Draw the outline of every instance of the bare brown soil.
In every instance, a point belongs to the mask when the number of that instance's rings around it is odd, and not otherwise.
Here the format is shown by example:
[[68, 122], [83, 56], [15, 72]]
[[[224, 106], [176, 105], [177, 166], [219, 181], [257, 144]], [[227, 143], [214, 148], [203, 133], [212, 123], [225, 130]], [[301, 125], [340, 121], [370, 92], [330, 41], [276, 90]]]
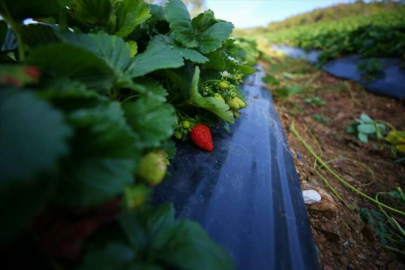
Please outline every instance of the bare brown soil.
[[[403, 102], [389, 98], [375, 95], [365, 91], [362, 86], [356, 83], [337, 79], [320, 70], [318, 70], [302, 61], [274, 58], [271, 63], [267, 62], [262, 63], [266, 70], [272, 69], [271, 74], [275, 75], [282, 85], [299, 85], [303, 87], [303, 92], [285, 99], [275, 97], [275, 104], [286, 133], [299, 177], [302, 189], [317, 189], [326, 199], [325, 203], [317, 207], [308, 207], [308, 213], [314, 238], [318, 248], [321, 267], [325, 269], [405, 269], [402, 259], [395, 254], [382, 247], [371, 226], [364, 223], [359, 215], [359, 210], [364, 207], [377, 210], [376, 206], [344, 186], [329, 173], [324, 170], [319, 170], [322, 174], [345, 200], [339, 200], [324, 183], [313, 168], [314, 158], [291, 131], [290, 126], [293, 121], [299, 133], [325, 161], [336, 159], [330, 166], [348, 182], [372, 197], [378, 192], [391, 190], [400, 186], [405, 189], [405, 165], [392, 162], [404, 156], [393, 154], [390, 146], [384, 142], [372, 140], [367, 144], [360, 143], [355, 136], [346, 132], [346, 128], [363, 112], [372, 118], [389, 122], [399, 130], [405, 130], [405, 107]], [[305, 103], [305, 98], [318, 96], [327, 103], [323, 106]], [[314, 114], [322, 115], [330, 123], [320, 123], [312, 119]], [[292, 74], [293, 78], [282, 74], [286, 72]], [[269, 86], [271, 92], [278, 86]], [[343, 158], [353, 159], [349, 161]]]

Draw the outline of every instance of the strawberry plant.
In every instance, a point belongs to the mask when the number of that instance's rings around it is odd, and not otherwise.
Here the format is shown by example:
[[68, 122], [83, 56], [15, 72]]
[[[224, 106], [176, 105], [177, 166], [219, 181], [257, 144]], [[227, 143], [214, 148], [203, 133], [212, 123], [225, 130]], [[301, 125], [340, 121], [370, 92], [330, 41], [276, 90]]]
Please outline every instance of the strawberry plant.
[[[24, 236], [35, 240], [34, 247], [56, 268], [99, 269], [119, 269], [123, 268], [146, 269], [180, 268], [189, 269], [233, 269], [233, 264], [226, 252], [209, 238], [199, 225], [191, 221], [174, 219], [174, 209], [170, 206], [148, 206], [151, 188], [164, 180], [169, 160], [174, 157], [175, 147], [172, 136], [186, 138], [198, 125], [217, 125], [219, 120], [228, 129], [228, 123], [233, 123], [238, 111], [247, 105], [240, 87], [244, 77], [255, 72], [251, 65], [259, 54], [252, 42], [230, 38], [233, 27], [231, 23], [215, 18], [214, 13], [209, 10], [192, 19], [181, 0], [169, 0], [164, 7], [145, 3], [141, 0], [99, 1], [83, 0], [65, 1], [43, 0], [3, 0], [0, 4], [0, 64], [0, 117], [1, 129], [0, 138], [2, 174], [0, 194], [2, 210], [0, 241], [7, 246]], [[27, 18], [34, 18], [37, 24], [23, 24]], [[112, 230], [106, 235], [106, 226]]]
[[305, 99], [305, 103], [307, 104], [311, 104], [317, 106], [324, 106], [326, 103], [323, 99], [317, 96], [311, 96], [313, 97], [309, 97]]
[[355, 119], [355, 123], [351, 124], [347, 129], [347, 132], [351, 134], [355, 134], [361, 142], [366, 143], [369, 141], [369, 137], [370, 137], [374, 139], [381, 139], [383, 138], [383, 134], [386, 130], [386, 126], [383, 124], [373, 120], [367, 115], [363, 113], [364, 114], [361, 114], [360, 118]]
[[[380, 241], [382, 246], [403, 256], [405, 255], [404, 249], [405, 245], [405, 232], [403, 228], [400, 224], [401, 220], [397, 221], [397, 217], [393, 214], [392, 216], [380, 207], [379, 211], [371, 210], [366, 208], [362, 208], [359, 213], [361, 218], [366, 224], [370, 224], [375, 234]], [[385, 195], [385, 198], [391, 200], [389, 201], [395, 202], [398, 206], [403, 207], [405, 206], [405, 196], [400, 187], [396, 189], [388, 192], [381, 192], [377, 193], [376, 198], [378, 200], [380, 195]]]
[[275, 89], [275, 94], [276, 92], [277, 96], [283, 99], [286, 99], [294, 95], [301, 93], [303, 90], [301, 86], [297, 85], [292, 85], [294, 86], [286, 86], [278, 88]]
[[361, 72], [363, 77], [367, 80], [374, 81], [376, 76], [381, 75], [382, 71], [383, 71], [384, 67], [382, 63], [379, 59], [373, 58], [366, 60], [358, 64], [357, 69]]
[[330, 125], [330, 119], [325, 116], [322, 114], [313, 114], [312, 119], [315, 121], [324, 125]]
[[276, 85], [276, 86], [280, 85], [280, 83], [273, 75], [267, 74], [266, 75], [266, 76], [262, 78], [262, 80], [263, 82], [268, 84], [271, 85]]
[[277, 44], [283, 44], [308, 50], [314, 49], [322, 51], [318, 58], [321, 65], [327, 62], [329, 59], [338, 58], [344, 55], [357, 54], [364, 58], [377, 57], [402, 57], [405, 48], [404, 35], [404, 31], [405, 27], [404, 22], [405, 9], [401, 7], [394, 11], [375, 13], [377, 14], [348, 17], [341, 20], [331, 21], [326, 21], [304, 25], [298, 25], [274, 31], [269, 30], [264, 33], [269, 42]]

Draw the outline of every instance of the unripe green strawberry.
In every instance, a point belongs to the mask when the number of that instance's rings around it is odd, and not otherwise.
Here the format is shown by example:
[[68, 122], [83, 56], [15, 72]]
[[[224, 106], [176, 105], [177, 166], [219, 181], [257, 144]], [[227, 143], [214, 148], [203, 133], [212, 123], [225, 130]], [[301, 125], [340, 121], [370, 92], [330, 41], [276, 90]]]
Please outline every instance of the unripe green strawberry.
[[241, 98], [235, 97], [234, 100], [238, 103], [240, 108], [245, 108], [246, 106], [245, 102], [240, 99]]
[[238, 119], [239, 117], [239, 112], [235, 111], [233, 113], [235, 118]]
[[218, 85], [218, 87], [222, 90], [227, 90], [229, 87], [228, 83], [225, 81], [221, 81]]
[[235, 109], [239, 109], [240, 107], [238, 102], [234, 100], [236, 99], [235, 98], [233, 99], [228, 100], [227, 104], [232, 108]]
[[183, 128], [189, 128], [190, 126], [190, 122], [186, 120], [185, 122], [184, 120], [182, 124]]
[[127, 207], [131, 209], [137, 208], [138, 207], [142, 205], [148, 200], [149, 194], [149, 188], [141, 184], [142, 185], [138, 185], [131, 187], [127, 187], [124, 192], [124, 201]]
[[165, 163], [165, 153], [162, 151], [158, 152], [151, 152], [144, 156], [141, 161], [139, 168], [138, 174], [141, 179], [145, 181], [150, 185], [153, 186], [157, 185], [162, 182], [166, 173], [167, 166]]
[[225, 102], [224, 98], [219, 94], [217, 92], [214, 96], [216, 100], [217, 99], [219, 101], [223, 102], [221, 103], [225, 103]]
[[180, 140], [182, 137], [182, 132], [180, 130], [176, 130], [174, 134], [176, 138]]

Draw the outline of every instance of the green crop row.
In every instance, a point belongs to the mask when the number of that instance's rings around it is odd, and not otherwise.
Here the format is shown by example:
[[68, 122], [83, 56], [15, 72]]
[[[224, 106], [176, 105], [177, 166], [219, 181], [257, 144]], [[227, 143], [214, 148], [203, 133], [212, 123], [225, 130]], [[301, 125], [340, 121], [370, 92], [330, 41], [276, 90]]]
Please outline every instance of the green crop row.
[[[234, 269], [233, 262], [224, 249], [214, 242], [197, 223], [187, 220], [176, 220], [172, 205], [150, 206], [148, 202], [154, 187], [164, 179], [168, 165], [175, 154], [174, 133], [177, 138], [186, 138], [195, 123], [210, 126], [233, 123], [244, 103], [240, 85], [245, 77], [255, 72], [251, 65], [255, 64], [258, 53], [253, 42], [229, 38], [234, 27], [231, 23], [215, 18], [214, 13], [209, 10], [192, 19], [181, 0], [169, 0], [164, 7], [145, 3], [141, 0], [1, 0], [0, 5], [0, 160], [1, 166], [0, 197], [2, 213], [1, 221], [0, 244], [7, 247], [7, 260], [13, 262], [11, 269], [26, 269], [19, 264], [37, 265], [42, 269], [202, 269], [219, 270]], [[24, 261], [34, 253], [39, 254], [34, 262]], [[32, 17], [37, 24], [23, 24]], [[12, 254], [12, 247], [18, 245], [18, 250]]]
[[358, 54], [363, 57], [402, 57], [405, 52], [405, 9], [401, 9], [397, 11], [385, 12], [369, 16], [362, 16], [352, 17], [337, 21], [316, 23], [310, 25], [293, 27], [285, 30], [267, 32], [265, 36], [269, 42], [277, 44], [283, 44], [308, 50], [313, 49], [322, 50], [319, 60], [323, 63], [329, 59], [338, 57], [347, 54]]

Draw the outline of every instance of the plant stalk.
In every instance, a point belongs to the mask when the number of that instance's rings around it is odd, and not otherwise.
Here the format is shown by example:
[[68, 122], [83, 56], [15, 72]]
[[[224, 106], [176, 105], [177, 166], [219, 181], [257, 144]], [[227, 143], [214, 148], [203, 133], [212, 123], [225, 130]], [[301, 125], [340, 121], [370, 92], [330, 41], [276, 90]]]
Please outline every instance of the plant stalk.
[[358, 194], [378, 205], [383, 207], [394, 212], [405, 216], [405, 212], [399, 210], [382, 203], [367, 195], [353, 186], [351, 185], [347, 182], [338, 174], [327, 165], [314, 151], [308, 144], [300, 135], [295, 128], [295, 124], [293, 120], [290, 128], [291, 130], [294, 134], [307, 149], [320, 164], [327, 170], [338, 180], [344, 185], [352, 190]]

